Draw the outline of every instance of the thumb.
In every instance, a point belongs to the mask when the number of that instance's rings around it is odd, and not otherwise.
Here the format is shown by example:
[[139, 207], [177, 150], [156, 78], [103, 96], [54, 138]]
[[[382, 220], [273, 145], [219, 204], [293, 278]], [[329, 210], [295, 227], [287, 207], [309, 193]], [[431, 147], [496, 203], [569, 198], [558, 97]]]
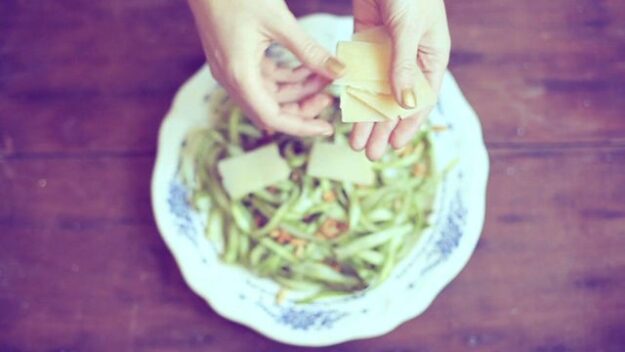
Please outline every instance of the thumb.
[[301, 28], [295, 19], [291, 24], [279, 29], [279, 33], [275, 33], [279, 43], [283, 45], [288, 49], [307, 67], [316, 73], [332, 80], [338, 78], [344, 74], [345, 70], [345, 65], [336, 58]]
[[413, 108], [417, 106], [415, 87], [419, 70], [417, 58], [419, 42], [422, 36], [421, 32], [417, 26], [405, 24], [401, 24], [390, 29], [392, 40], [392, 57], [391, 80], [392, 87], [395, 98], [400, 105], [405, 108]]

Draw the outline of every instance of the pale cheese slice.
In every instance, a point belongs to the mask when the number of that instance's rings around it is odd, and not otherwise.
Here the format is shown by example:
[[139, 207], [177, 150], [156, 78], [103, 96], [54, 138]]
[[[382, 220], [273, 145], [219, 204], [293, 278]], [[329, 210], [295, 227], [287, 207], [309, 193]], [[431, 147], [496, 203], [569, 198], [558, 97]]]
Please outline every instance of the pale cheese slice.
[[357, 152], [353, 150], [347, 145], [342, 145], [325, 142], [317, 142], [313, 145], [307, 167], [307, 174], [314, 177], [333, 179], [331, 180], [350, 182], [363, 185], [372, 185], [375, 181], [375, 174], [372, 168], [372, 164], [362, 152]]
[[386, 117], [350, 94], [345, 90], [343, 90], [340, 97], [341, 121], [345, 123], [364, 122], [370, 121], [375, 122], [385, 121]]
[[[371, 121], [375, 122], [412, 116], [417, 112], [436, 103], [436, 95], [430, 86], [422, 72], [419, 72], [414, 88], [417, 106], [412, 109], [404, 109], [397, 102], [392, 94], [389, 76], [391, 64], [391, 39], [383, 26], [370, 28], [352, 35], [352, 42], [339, 42], [337, 49], [337, 57], [346, 64], [346, 74], [334, 83], [347, 86], [341, 95], [341, 107], [343, 115], [342, 122], [354, 122]], [[379, 115], [372, 115], [368, 110], [375, 110]]]
[[274, 143], [237, 156], [221, 160], [217, 166], [225, 190], [232, 199], [238, 199], [243, 197], [252, 192], [258, 191], [266, 187], [288, 179], [290, 174], [290, 169], [287, 163], [280, 155], [277, 145]]
[[379, 81], [388, 81], [389, 72], [391, 60], [391, 54], [390, 47], [385, 44], [370, 43], [366, 42], [351, 41], [349, 42], [339, 42], [337, 46], [337, 58], [346, 65], [346, 69], [344, 75], [334, 83], [349, 85], [351, 81], [360, 81], [364, 80]]
[[416, 97], [416, 107], [412, 109], [405, 109], [398, 104], [393, 95], [387, 94], [378, 94], [363, 90], [347, 87], [346, 91], [348, 95], [351, 95], [367, 105], [374, 110], [382, 114], [389, 119], [404, 118], [412, 115], [421, 110], [435, 105], [437, 100], [436, 95], [427, 82], [424, 76], [420, 75], [417, 80], [417, 83], [414, 89]]

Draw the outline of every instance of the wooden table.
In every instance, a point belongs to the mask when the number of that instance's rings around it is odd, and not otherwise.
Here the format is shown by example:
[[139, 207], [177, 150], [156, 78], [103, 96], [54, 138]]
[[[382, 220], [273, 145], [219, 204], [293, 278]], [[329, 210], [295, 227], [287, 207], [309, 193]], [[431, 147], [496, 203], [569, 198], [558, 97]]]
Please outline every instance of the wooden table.
[[[203, 63], [202, 52], [184, 0], [117, 0], [103, 1], [47, 0], [0, 1], [0, 351], [301, 351], [264, 338], [249, 329], [223, 319], [187, 288], [172, 258], [158, 234], [150, 208], [149, 187], [158, 126], [180, 84]], [[625, 4], [618, 0], [482, 1], [447, 0], [454, 45], [451, 69], [482, 120], [492, 163], [486, 224], [481, 241], [467, 267], [422, 316], [409, 322], [384, 337], [338, 345], [327, 351], [508, 351], [625, 351]], [[296, 15], [320, 11], [349, 14], [349, 1], [291, 1]]]

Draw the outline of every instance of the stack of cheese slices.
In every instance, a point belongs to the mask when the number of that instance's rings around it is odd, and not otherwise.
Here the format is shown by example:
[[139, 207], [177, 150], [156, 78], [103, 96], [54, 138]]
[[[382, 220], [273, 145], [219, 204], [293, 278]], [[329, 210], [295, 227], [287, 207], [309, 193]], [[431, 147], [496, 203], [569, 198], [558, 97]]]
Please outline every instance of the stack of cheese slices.
[[392, 50], [390, 37], [383, 27], [374, 27], [352, 35], [352, 41], [340, 41], [337, 46], [337, 58], [346, 65], [345, 75], [334, 83], [342, 87], [340, 98], [340, 106], [342, 113], [342, 121], [347, 123], [368, 121], [378, 122], [406, 118], [425, 108], [432, 106], [436, 103], [436, 95], [420, 70], [413, 89], [416, 99], [416, 106], [411, 109], [405, 109], [399, 105], [393, 95], [390, 82]]

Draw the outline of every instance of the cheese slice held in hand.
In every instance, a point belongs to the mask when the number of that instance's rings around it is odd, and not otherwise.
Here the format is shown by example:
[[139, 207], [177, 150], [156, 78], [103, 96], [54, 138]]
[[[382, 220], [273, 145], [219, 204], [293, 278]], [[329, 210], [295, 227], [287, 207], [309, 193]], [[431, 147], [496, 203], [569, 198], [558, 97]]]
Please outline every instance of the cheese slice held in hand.
[[345, 75], [334, 84], [346, 86], [346, 88], [340, 99], [347, 99], [347, 103], [341, 103], [342, 115], [342, 122], [381, 122], [380, 116], [372, 115], [355, 102], [354, 98], [379, 114], [383, 115], [385, 119], [395, 119], [409, 117], [425, 108], [433, 106], [436, 102], [436, 95], [430, 86], [422, 72], [419, 70], [414, 89], [416, 100], [416, 107], [412, 109], [403, 109], [396, 100], [392, 92], [390, 76], [392, 51], [391, 45], [391, 39], [384, 27], [373, 27], [354, 34], [351, 42], [340, 42], [337, 46], [337, 56], [346, 66]]
[[225, 190], [232, 199], [239, 199], [250, 193], [264, 189], [266, 187], [288, 179], [290, 174], [290, 169], [286, 161], [280, 156], [278, 148], [276, 144], [272, 144], [255, 149], [251, 152], [221, 160], [217, 166]]
[[334, 83], [348, 85], [352, 81], [366, 80], [379, 81], [388, 81], [389, 72], [391, 60], [391, 51], [389, 45], [383, 44], [352, 41], [338, 42], [337, 49], [337, 58], [346, 65], [345, 74], [338, 80]]
[[[433, 106], [436, 102], [436, 97], [434, 93], [431, 89], [423, 89], [419, 84], [419, 88], [415, 88], [416, 98], [416, 107], [412, 109], [405, 109], [397, 103], [394, 96], [389, 94], [373, 93], [369, 91], [348, 87], [345, 90], [347, 94], [352, 96], [387, 118], [392, 120], [397, 118], [401, 119], [412, 116], [421, 110]], [[427, 84], [424, 77], [420, 78]]]
[[347, 92], [347, 90], [343, 90], [340, 96], [340, 106], [342, 117], [342, 122], [348, 123], [361, 122], [366, 122], [370, 121], [379, 122], [387, 120], [387, 119], [384, 115], [373, 109], [371, 107]]
[[306, 173], [311, 176], [321, 178], [326, 178], [338, 181], [350, 182], [363, 185], [372, 185], [375, 180], [375, 175], [371, 163], [362, 152], [357, 152], [353, 150], [347, 145], [342, 145], [325, 142], [316, 142], [313, 146], [311, 151]]

